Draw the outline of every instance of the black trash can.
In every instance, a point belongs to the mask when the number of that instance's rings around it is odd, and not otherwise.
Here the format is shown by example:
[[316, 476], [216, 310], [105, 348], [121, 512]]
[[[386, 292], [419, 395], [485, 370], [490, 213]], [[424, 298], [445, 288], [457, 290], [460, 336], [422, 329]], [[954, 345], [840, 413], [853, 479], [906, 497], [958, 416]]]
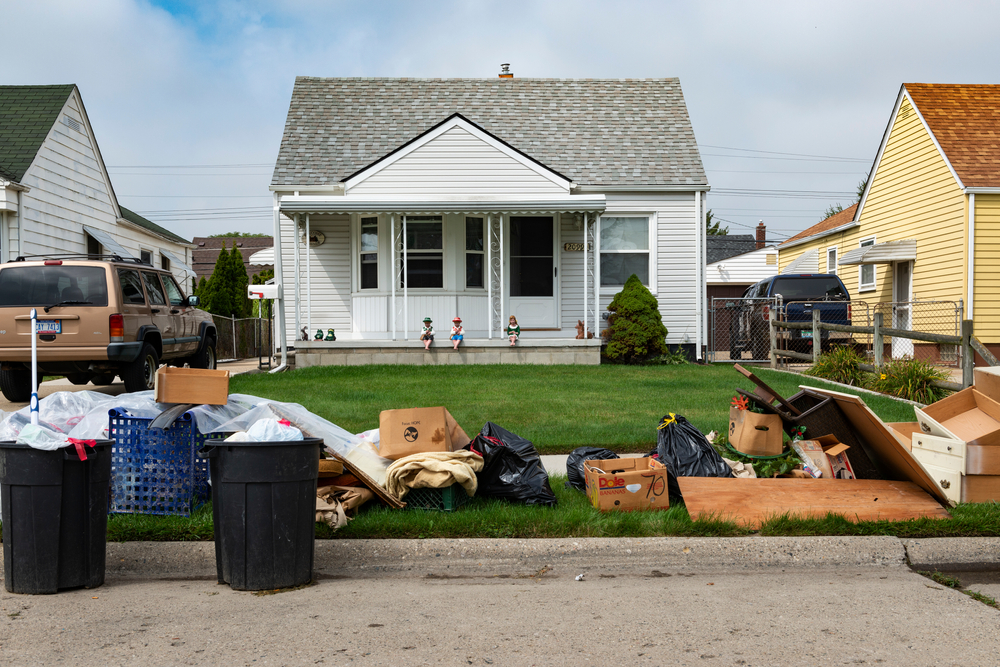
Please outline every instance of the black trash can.
[[86, 460], [81, 461], [74, 446], [47, 452], [9, 441], [0, 442], [0, 503], [2, 507], [2, 527], [5, 587], [8, 592], [28, 594], [51, 594], [64, 589], [102, 586], [105, 578], [107, 521], [112, 440], [97, 440], [94, 447], [86, 447]]
[[221, 442], [204, 447], [199, 454], [210, 459], [216, 556], [218, 580], [237, 590], [268, 590], [302, 585], [311, 582], [314, 557], [316, 495], [319, 457], [322, 439], [308, 438], [300, 441], [269, 442]]

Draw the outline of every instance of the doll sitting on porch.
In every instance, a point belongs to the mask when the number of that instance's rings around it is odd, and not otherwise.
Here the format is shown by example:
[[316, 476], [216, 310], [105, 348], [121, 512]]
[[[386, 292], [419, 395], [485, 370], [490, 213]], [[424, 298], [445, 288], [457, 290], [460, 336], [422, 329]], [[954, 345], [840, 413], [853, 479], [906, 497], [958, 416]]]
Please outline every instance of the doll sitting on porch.
[[423, 320], [423, 324], [422, 331], [420, 335], [420, 340], [424, 342], [425, 350], [429, 350], [429, 348], [434, 339], [434, 333], [432, 325], [432, 321], [430, 317], [425, 317]]
[[453, 325], [451, 329], [451, 334], [450, 338], [453, 342], [453, 349], [457, 350], [464, 337], [464, 329], [462, 325], [462, 321], [460, 317], [453, 318]]
[[509, 324], [505, 331], [510, 341], [510, 346], [514, 346], [519, 337], [520, 329], [515, 316], [511, 315], [509, 319]]

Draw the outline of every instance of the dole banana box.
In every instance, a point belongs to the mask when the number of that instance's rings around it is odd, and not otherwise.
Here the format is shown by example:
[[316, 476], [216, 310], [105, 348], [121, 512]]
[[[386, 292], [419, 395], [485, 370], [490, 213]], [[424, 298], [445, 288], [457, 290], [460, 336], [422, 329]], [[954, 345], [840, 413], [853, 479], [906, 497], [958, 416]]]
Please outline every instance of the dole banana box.
[[585, 488], [589, 499], [594, 507], [602, 511], [626, 511], [650, 509], [667, 509], [669, 505], [667, 486], [667, 468], [662, 464], [653, 458], [623, 458], [608, 460], [589, 460], [585, 462]]

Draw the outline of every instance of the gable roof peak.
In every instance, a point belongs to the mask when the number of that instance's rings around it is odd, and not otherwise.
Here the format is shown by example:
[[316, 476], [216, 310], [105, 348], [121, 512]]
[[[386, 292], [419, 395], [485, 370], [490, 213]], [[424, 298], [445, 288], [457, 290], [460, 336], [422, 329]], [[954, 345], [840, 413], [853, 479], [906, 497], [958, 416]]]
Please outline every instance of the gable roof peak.
[[0, 85], [0, 177], [19, 183], [30, 166], [70, 96], [77, 88], [75, 84], [55, 85]]

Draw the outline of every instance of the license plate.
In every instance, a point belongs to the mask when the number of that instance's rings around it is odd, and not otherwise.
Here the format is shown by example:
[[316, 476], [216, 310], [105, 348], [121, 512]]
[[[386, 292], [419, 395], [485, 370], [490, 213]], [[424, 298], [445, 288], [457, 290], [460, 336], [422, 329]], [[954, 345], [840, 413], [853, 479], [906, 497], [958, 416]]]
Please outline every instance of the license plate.
[[813, 331], [802, 331], [801, 333], [801, 337], [804, 338], [811, 339], [813, 335]]
[[37, 333], [42, 334], [61, 334], [61, 320], [37, 320]]

